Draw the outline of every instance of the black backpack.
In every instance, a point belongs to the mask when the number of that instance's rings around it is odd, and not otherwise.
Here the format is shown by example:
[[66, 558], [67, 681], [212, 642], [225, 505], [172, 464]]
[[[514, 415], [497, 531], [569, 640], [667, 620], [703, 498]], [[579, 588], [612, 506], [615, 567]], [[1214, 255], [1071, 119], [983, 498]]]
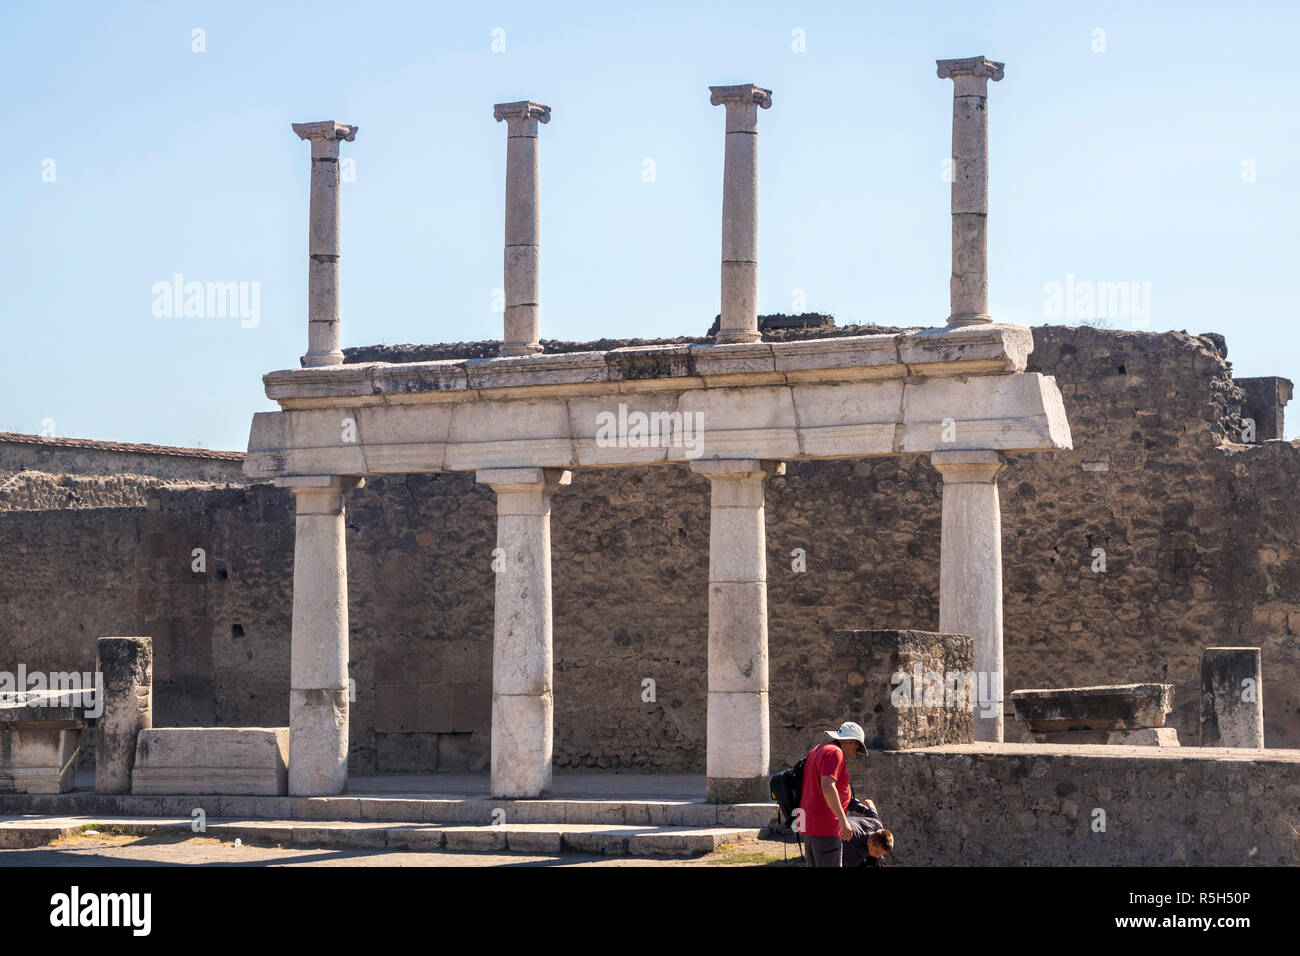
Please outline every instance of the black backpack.
[[[794, 813], [801, 803], [802, 778], [807, 757], [805, 754], [793, 767], [772, 776], [769, 781], [771, 797], [778, 803], [778, 823], [789, 830], [793, 827]], [[800, 834], [796, 831], [797, 841]]]

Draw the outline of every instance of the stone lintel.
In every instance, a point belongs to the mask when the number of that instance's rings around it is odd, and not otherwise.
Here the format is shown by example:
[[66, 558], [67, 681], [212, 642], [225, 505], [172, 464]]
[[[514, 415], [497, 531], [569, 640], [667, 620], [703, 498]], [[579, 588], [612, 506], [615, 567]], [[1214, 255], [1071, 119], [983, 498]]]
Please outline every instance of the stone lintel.
[[982, 77], [998, 81], [1004, 77], [1004, 62], [993, 61], [983, 56], [965, 58], [937, 60], [937, 74], [939, 78], [955, 78], [961, 76], [969, 76]]
[[709, 86], [711, 94], [710, 101], [712, 105], [739, 104], [755, 103], [760, 107], [766, 109], [771, 107], [772, 97], [772, 91], [752, 84], [741, 84], [737, 85], [715, 86]]
[[292, 129], [302, 140], [323, 141], [339, 140], [353, 141], [359, 127], [332, 121], [310, 122], [312, 123], [291, 124]]

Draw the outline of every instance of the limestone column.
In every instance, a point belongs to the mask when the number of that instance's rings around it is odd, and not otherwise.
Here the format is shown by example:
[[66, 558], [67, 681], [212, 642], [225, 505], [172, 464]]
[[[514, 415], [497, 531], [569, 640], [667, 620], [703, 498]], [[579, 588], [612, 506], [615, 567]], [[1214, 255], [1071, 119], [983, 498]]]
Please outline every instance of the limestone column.
[[299, 138], [311, 142], [308, 305], [309, 311], [308, 352], [300, 360], [303, 367], [342, 365], [339, 294], [340, 280], [340, 236], [341, 218], [339, 188], [339, 141], [354, 141], [357, 127], [330, 121], [291, 125]]
[[726, 129], [724, 161], [720, 327], [715, 340], [718, 344], [759, 341], [757, 302], [757, 110], [771, 107], [771, 91], [749, 84], [710, 87], [712, 105], [724, 105]]
[[94, 703], [101, 711], [98, 720], [95, 751], [95, 791], [99, 793], [130, 794], [139, 731], [152, 727], [152, 640], [148, 637], [104, 637], [97, 640], [97, 670], [102, 677], [102, 697]]
[[932, 462], [943, 477], [940, 582], [940, 632], [969, 635], [973, 640], [975, 677], [971, 690], [975, 693], [974, 740], [1001, 742], [1003, 738], [1003, 606], [1000, 509], [996, 478], [1005, 465], [1002, 453], [994, 451], [933, 451]]
[[348, 737], [348, 603], [346, 566], [344, 494], [351, 482], [338, 476], [283, 478], [275, 483], [292, 490], [297, 511], [293, 583], [293, 615], [291, 632], [289, 794], [299, 796], [332, 795], [345, 792], [347, 783]]
[[1201, 667], [1202, 692], [1200, 726], [1200, 745], [1207, 747], [1264, 748], [1261, 649], [1256, 647], [1211, 647], [1204, 650]]
[[552, 496], [559, 486], [571, 483], [571, 472], [560, 469], [526, 468], [479, 469], [476, 482], [491, 486], [497, 495], [499, 561], [496, 565], [493, 660], [493, 690], [491, 740], [491, 795], [496, 798], [532, 798], [548, 796], [551, 788], [553, 743], [552, 626], [550, 552], [550, 512]]
[[953, 174], [951, 197], [952, 223], [952, 274], [950, 282], [951, 314], [946, 323], [950, 326], [989, 323], [987, 260], [988, 154], [987, 81], [1001, 81], [1005, 64], [980, 57], [937, 61], [938, 77], [954, 79], [952, 152]]
[[719, 804], [769, 800], [768, 780], [770, 761], [764, 491], [767, 476], [784, 473], [784, 463], [753, 460], [692, 461], [691, 470], [708, 478], [711, 484], [706, 781], [708, 800]]
[[508, 131], [505, 212], [504, 286], [505, 298], [504, 334], [500, 354], [504, 356], [533, 354], [543, 351], [539, 341], [539, 205], [538, 124], [550, 122], [550, 107], [528, 101], [494, 105], [495, 120], [506, 122]]

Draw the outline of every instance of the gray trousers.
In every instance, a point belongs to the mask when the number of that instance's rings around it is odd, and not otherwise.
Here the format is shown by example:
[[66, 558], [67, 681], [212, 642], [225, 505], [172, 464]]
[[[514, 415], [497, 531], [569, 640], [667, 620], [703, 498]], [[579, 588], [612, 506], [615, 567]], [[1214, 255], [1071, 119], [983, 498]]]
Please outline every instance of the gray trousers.
[[807, 865], [811, 867], [842, 867], [843, 842], [839, 836], [811, 836], [805, 835], [802, 840]]

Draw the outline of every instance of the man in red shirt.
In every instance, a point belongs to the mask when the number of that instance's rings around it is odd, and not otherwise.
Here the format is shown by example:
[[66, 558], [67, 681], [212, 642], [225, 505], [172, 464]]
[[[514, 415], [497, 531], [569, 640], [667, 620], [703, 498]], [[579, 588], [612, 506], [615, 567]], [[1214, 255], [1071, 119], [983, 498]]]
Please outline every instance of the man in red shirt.
[[859, 724], [850, 721], [842, 724], [838, 731], [825, 731], [830, 740], [812, 748], [806, 759], [801, 786], [800, 815], [802, 819], [801, 829], [808, 865], [841, 867], [843, 842], [853, 840], [855, 834], [848, 820], [847, 809], [851, 798], [850, 777], [846, 762], [848, 756], [865, 751], [865, 733]]

